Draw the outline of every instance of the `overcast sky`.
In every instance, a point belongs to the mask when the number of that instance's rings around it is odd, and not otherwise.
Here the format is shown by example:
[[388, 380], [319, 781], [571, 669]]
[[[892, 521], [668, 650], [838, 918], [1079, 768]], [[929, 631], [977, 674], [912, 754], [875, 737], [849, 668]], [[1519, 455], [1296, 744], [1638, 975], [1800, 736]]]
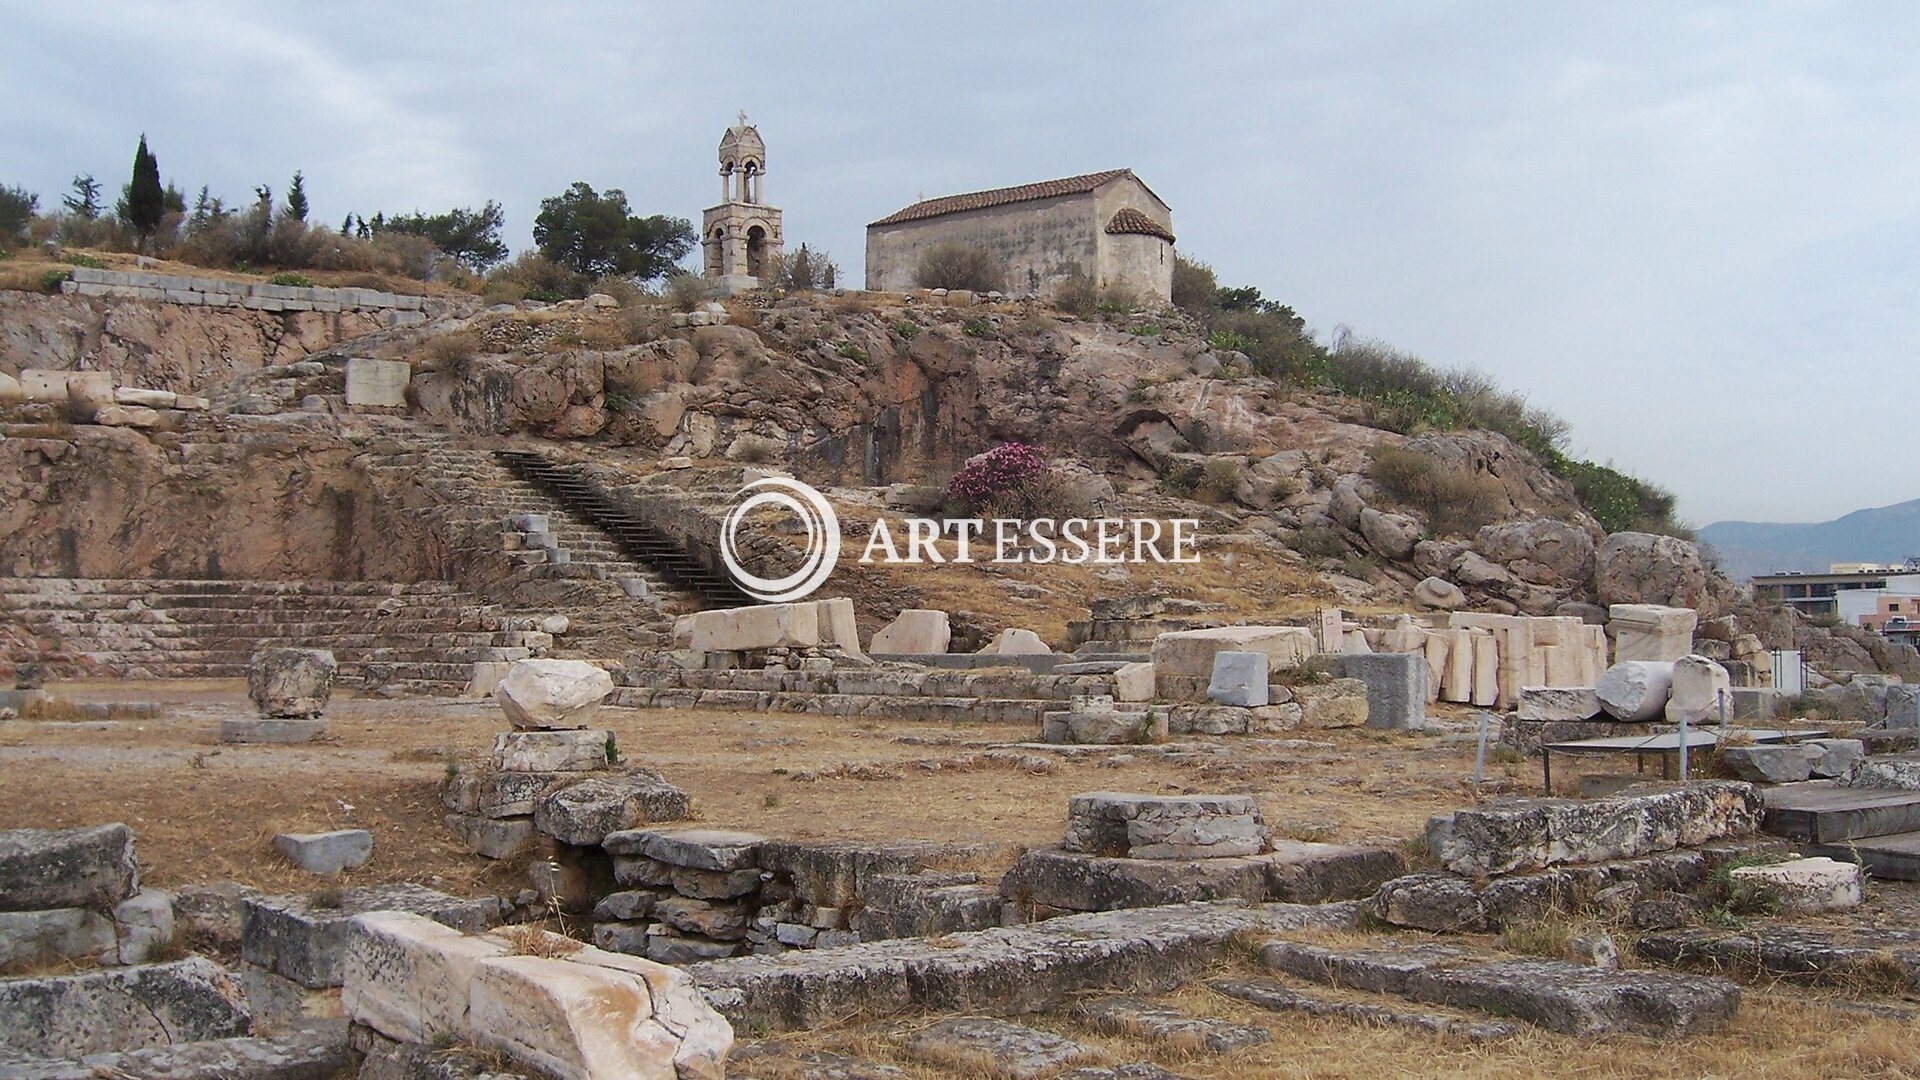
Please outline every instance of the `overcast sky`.
[[8, 6], [9, 58], [0, 68], [0, 183], [23, 184], [53, 206], [73, 173], [92, 172], [116, 192], [144, 131], [169, 181], [238, 201], [303, 169], [316, 220], [502, 201], [513, 246], [527, 247], [537, 202], [575, 180], [624, 189], [637, 210], [694, 218], [717, 197], [715, 144], [743, 108], [768, 142], [767, 199], [784, 209], [788, 242], [826, 247], [857, 282], [866, 223], [918, 198], [1128, 166], [1172, 205], [1180, 251], [1296, 307], [1323, 336], [1342, 323], [1446, 366], [1478, 367], [1574, 423], [1573, 449], [1676, 490], [1686, 519], [1815, 520], [1920, 496], [1920, 456], [1904, 450], [1920, 305], [1920, 9], [1902, 5], [1402, 4], [541, 4], [308, 5], [59, 3]]

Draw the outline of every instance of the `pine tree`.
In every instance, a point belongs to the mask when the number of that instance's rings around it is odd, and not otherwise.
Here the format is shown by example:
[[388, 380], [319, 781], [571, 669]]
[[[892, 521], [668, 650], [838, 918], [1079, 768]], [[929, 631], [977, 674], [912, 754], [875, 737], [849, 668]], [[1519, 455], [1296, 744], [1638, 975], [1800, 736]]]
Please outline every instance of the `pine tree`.
[[304, 180], [301, 172], [297, 171], [292, 178], [287, 194], [284, 213], [287, 218], [304, 222], [310, 209], [304, 187]]
[[99, 201], [100, 186], [91, 174], [83, 174], [74, 176], [71, 186], [71, 193], [62, 197], [62, 203], [67, 212], [88, 221], [95, 220], [99, 215], [101, 209]]
[[348, 237], [352, 236], [353, 213], [349, 212], [344, 217], [339, 230], [339, 234], [344, 237]]

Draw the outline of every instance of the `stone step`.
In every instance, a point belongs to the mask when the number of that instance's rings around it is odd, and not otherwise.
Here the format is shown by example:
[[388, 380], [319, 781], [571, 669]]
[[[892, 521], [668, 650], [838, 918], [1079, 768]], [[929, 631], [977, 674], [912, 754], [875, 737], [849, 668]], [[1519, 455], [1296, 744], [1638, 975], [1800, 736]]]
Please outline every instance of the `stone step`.
[[1038, 727], [1045, 712], [1057, 707], [1058, 702], [1024, 699], [964, 698], [913, 696], [832, 694], [738, 690], [657, 690], [649, 688], [618, 687], [608, 703], [631, 708], [693, 708], [740, 711], [795, 713], [847, 717], [856, 716], [931, 722], [989, 724], [1022, 724]]
[[1782, 976], [1798, 981], [1911, 994], [1920, 990], [1920, 929], [1908, 927], [1825, 927], [1787, 926], [1751, 926], [1735, 930], [1717, 928], [1665, 930], [1646, 933], [1636, 942], [1635, 952], [1644, 959], [1663, 964], [1733, 973], [1755, 978]]
[[1499, 1020], [1487, 1021], [1431, 1011], [1415, 1011], [1367, 1002], [1340, 1000], [1316, 996], [1272, 978], [1214, 980], [1208, 986], [1225, 996], [1277, 1012], [1292, 1012], [1314, 1017], [1341, 1019], [1370, 1026], [1405, 1028], [1475, 1042], [1492, 1041], [1511, 1037], [1523, 1030], [1519, 1025]]
[[1839, 861], [1861, 863], [1872, 877], [1885, 880], [1920, 881], [1920, 830], [1870, 836], [1834, 844], [1802, 844], [1803, 855], [1822, 856]]
[[1626, 1033], [1663, 1037], [1708, 1032], [1724, 1026], [1738, 1012], [1739, 985], [1718, 977], [1637, 970], [1606, 970], [1569, 961], [1504, 957], [1452, 945], [1412, 944], [1386, 938], [1379, 946], [1340, 949], [1289, 941], [1272, 941], [1261, 948], [1261, 961], [1269, 968], [1305, 980], [1518, 1019], [1563, 1035], [1598, 1036]]
[[1125, 986], [1142, 993], [1163, 993], [1184, 984], [1226, 955], [1241, 934], [1292, 929], [1352, 929], [1357, 910], [1353, 904], [1322, 905], [1200, 903], [1061, 917], [1034, 924], [952, 934], [939, 939], [909, 938], [858, 944], [842, 948], [701, 962], [685, 966], [705, 997], [739, 1029], [785, 1031], [818, 1027], [853, 1015], [919, 1009], [935, 1012], [1032, 1012], [1058, 1007], [1083, 992]]
[[1920, 791], [1847, 787], [1834, 780], [1818, 780], [1772, 786], [1761, 791], [1765, 806], [1762, 827], [1765, 831], [1797, 840], [1826, 845], [1870, 837], [1888, 837], [1920, 831]]

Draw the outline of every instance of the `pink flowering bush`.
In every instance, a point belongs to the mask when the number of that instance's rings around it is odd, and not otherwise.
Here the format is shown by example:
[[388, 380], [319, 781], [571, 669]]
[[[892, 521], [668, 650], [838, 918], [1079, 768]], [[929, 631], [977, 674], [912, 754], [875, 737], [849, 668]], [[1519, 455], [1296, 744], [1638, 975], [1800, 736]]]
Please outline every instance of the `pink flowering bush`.
[[952, 476], [947, 487], [947, 501], [962, 512], [972, 513], [987, 509], [1019, 512], [1029, 510], [1051, 486], [1052, 469], [1042, 447], [1012, 441], [973, 457]]

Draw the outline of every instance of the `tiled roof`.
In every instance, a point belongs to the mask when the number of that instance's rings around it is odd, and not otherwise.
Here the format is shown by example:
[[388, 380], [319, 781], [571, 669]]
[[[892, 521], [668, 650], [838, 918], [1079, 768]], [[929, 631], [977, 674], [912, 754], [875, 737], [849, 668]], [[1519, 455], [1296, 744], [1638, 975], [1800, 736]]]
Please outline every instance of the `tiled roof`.
[[953, 213], [1048, 198], [1088, 193], [1114, 179], [1132, 175], [1130, 169], [1117, 169], [1036, 183], [922, 200], [875, 222], [871, 226], [881, 226], [926, 219]]
[[1175, 242], [1175, 237], [1169, 229], [1137, 209], [1129, 207], [1117, 211], [1106, 225], [1104, 231], [1109, 234], [1142, 234], [1161, 238], [1171, 243]]

